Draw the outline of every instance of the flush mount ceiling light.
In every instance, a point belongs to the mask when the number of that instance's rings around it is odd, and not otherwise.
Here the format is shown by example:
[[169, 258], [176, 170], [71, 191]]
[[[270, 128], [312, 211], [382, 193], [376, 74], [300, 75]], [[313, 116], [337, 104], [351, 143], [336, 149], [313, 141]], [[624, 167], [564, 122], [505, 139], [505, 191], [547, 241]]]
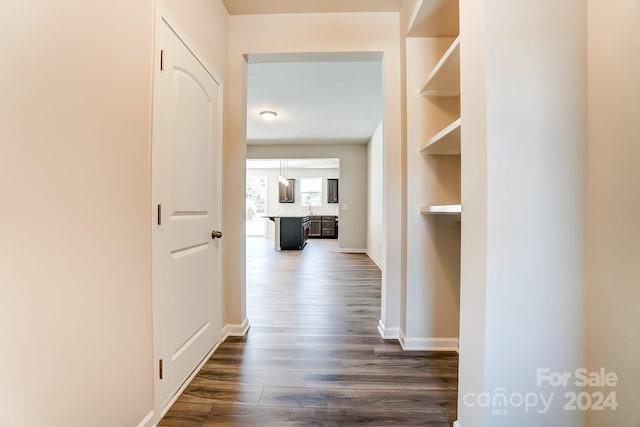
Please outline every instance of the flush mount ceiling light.
[[261, 110], [260, 115], [264, 121], [272, 121], [276, 118], [277, 114], [276, 112], [272, 111], [262, 111]]

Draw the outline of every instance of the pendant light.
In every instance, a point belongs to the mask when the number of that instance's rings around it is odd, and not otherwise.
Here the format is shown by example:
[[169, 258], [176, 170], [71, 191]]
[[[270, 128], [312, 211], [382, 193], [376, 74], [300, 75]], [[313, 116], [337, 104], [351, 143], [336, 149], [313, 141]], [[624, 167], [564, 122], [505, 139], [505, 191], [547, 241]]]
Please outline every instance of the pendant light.
[[284, 184], [285, 186], [289, 186], [288, 173], [288, 160], [285, 160], [285, 167]]

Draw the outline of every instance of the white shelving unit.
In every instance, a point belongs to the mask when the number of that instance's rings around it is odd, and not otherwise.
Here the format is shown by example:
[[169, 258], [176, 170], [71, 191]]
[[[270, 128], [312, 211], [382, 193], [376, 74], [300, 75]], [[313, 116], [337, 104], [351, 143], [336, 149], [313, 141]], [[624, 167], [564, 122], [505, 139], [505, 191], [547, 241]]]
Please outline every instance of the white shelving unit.
[[407, 35], [410, 37], [456, 37], [459, 33], [459, 21], [458, 0], [422, 0], [417, 5], [413, 13], [409, 30]]
[[[420, 95], [431, 99], [433, 103], [445, 102], [449, 105], [453, 102], [459, 106], [460, 86], [460, 48], [461, 42], [459, 34], [459, 0], [423, 0], [418, 3], [413, 15], [408, 34], [409, 37], [456, 37], [427, 76], [426, 82], [420, 91]], [[454, 121], [429, 138], [419, 147], [422, 154], [429, 156], [461, 156], [461, 141], [462, 117], [454, 117]], [[434, 205], [421, 206], [420, 213], [427, 215], [453, 215], [461, 218], [461, 205]], [[459, 187], [456, 191], [456, 183], [451, 181], [449, 175], [449, 179], [441, 181], [440, 185], [449, 189], [450, 194], [446, 197], [447, 201], [455, 201], [459, 196]], [[447, 102], [442, 98], [459, 98]]]
[[443, 215], [454, 216], [460, 219], [462, 211], [462, 206], [459, 204], [455, 205], [436, 205], [424, 206], [420, 208], [420, 213], [427, 215]]
[[459, 118], [445, 128], [420, 147], [420, 151], [429, 155], [459, 155], [461, 152], [461, 118]]
[[[451, 292], [460, 282], [460, 243], [462, 214], [460, 169], [461, 165], [460, 58], [464, 40], [459, 39], [459, 0], [415, 0], [410, 3], [417, 4], [407, 32], [405, 47], [406, 70], [407, 144], [412, 148], [406, 154], [407, 207], [410, 211], [406, 217], [407, 246], [415, 250], [415, 256], [406, 259], [406, 295], [405, 317], [406, 331], [405, 344], [413, 342], [428, 343], [440, 341], [439, 336], [457, 337], [460, 303], [458, 295]], [[426, 306], [409, 303], [416, 298], [430, 300]], [[439, 306], [438, 320], [434, 322], [436, 314], [428, 306]], [[418, 344], [425, 345], [424, 349], [435, 349], [432, 344]], [[424, 268], [425, 265], [437, 265], [438, 268]]]
[[425, 96], [434, 97], [456, 97], [460, 95], [460, 41], [458, 36], [436, 65], [430, 75], [420, 93]]

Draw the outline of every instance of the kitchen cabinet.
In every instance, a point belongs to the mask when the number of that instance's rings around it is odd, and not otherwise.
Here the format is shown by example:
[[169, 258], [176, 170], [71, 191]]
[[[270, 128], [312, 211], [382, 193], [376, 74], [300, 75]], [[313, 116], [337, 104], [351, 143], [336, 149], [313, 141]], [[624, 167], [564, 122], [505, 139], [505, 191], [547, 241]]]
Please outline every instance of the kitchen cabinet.
[[337, 218], [334, 216], [322, 216], [322, 237], [333, 238], [337, 238]]
[[295, 199], [295, 179], [287, 179], [288, 186], [279, 181], [279, 203], [294, 203]]
[[339, 180], [337, 179], [327, 179], [327, 203], [339, 203]]
[[309, 237], [336, 238], [338, 237], [338, 217], [334, 216], [310, 216], [309, 219], [310, 224], [309, 233]]
[[320, 216], [309, 216], [310, 225], [309, 232], [309, 237], [322, 237], [322, 217]]

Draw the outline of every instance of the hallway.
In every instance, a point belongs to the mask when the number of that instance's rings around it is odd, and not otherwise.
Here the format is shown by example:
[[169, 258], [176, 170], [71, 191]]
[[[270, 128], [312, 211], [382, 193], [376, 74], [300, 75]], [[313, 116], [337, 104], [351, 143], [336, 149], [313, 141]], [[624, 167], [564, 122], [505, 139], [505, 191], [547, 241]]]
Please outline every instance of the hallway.
[[448, 426], [456, 419], [457, 374], [457, 353], [403, 352], [397, 342], [381, 340], [376, 328], [380, 314], [380, 270], [366, 255], [336, 253], [336, 240], [311, 240], [303, 251], [275, 252], [272, 248], [273, 240], [257, 237], [247, 238], [247, 311], [251, 327], [245, 338], [231, 337], [222, 344], [166, 415], [159, 426], [333, 425]]

